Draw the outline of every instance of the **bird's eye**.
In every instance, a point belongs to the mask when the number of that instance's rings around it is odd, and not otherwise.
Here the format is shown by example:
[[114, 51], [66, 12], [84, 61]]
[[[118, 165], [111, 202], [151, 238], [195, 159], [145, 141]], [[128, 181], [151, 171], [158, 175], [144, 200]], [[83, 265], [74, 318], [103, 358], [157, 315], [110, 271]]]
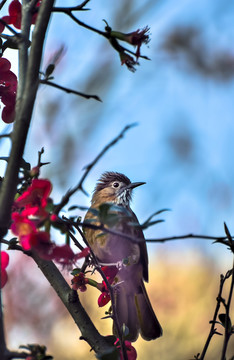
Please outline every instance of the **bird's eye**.
[[118, 182], [114, 182], [113, 185], [113, 187], [117, 188], [117, 186], [118, 188], [120, 184]]

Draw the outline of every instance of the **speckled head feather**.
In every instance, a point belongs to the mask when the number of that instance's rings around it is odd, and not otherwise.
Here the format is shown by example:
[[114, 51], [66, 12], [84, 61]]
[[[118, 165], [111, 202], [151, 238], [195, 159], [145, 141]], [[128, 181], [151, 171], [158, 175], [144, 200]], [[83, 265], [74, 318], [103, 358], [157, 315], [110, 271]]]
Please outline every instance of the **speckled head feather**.
[[106, 172], [104, 173], [103, 173], [98, 181], [94, 191], [100, 191], [114, 181], [119, 181], [124, 183], [128, 186], [131, 182], [129, 178], [123, 174], [116, 172]]

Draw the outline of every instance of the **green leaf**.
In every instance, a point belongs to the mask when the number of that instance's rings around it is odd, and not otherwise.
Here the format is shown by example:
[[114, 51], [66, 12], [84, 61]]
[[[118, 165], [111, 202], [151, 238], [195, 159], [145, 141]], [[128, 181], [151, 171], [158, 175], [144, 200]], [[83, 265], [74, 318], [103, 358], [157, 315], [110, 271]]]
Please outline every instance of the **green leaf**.
[[80, 268], [75, 268], [71, 271], [71, 275], [75, 276], [80, 274], [81, 270]]

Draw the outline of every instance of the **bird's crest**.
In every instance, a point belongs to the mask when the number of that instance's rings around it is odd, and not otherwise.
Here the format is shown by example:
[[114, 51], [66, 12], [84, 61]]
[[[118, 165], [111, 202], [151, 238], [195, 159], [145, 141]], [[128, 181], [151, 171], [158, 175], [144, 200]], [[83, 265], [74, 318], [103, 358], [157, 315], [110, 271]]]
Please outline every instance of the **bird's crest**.
[[129, 178], [123, 174], [116, 172], [107, 172], [103, 173], [98, 181], [94, 191], [100, 191], [114, 181], [118, 181], [122, 182], [127, 185], [129, 185], [131, 182]]

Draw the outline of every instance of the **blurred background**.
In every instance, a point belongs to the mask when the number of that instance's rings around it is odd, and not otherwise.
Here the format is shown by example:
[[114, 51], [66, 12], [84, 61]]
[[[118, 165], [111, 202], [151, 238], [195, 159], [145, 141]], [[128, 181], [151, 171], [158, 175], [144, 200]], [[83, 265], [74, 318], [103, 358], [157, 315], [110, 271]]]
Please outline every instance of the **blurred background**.
[[[79, 26], [63, 14], [54, 14], [47, 37], [42, 67], [44, 71], [58, 50], [64, 47], [64, 51], [53, 75], [56, 83], [85, 93], [98, 95], [103, 101], [88, 100], [42, 85], [39, 90], [24, 158], [34, 166], [37, 162], [38, 152], [44, 146], [45, 152], [42, 160], [52, 163], [43, 168], [41, 176], [51, 179], [53, 186], [52, 196], [56, 204], [68, 189], [76, 185], [83, 174], [83, 168], [128, 124], [137, 122], [138, 126], [130, 129], [119, 143], [110, 149], [92, 170], [83, 187], [91, 195], [97, 178], [106, 170], [118, 171], [125, 174], [133, 181], [146, 181], [147, 185], [135, 190], [133, 208], [141, 222], [158, 210], [168, 207], [171, 211], [158, 216], [166, 221], [144, 231], [146, 238], [153, 239], [190, 234], [224, 236], [223, 222], [227, 222], [230, 232], [234, 232], [233, 216], [234, 212], [234, 166], [233, 162], [234, 144], [233, 140], [234, 130], [233, 112], [234, 108], [234, 53], [233, 48], [234, 26], [234, 3], [227, 0], [182, 0], [176, 3], [171, 0], [120, 0], [114, 3], [106, 0], [97, 1], [93, 0], [87, 6], [92, 10], [75, 14], [80, 20], [104, 31], [104, 18], [112, 28], [127, 33], [149, 25], [151, 41], [148, 45], [143, 45], [141, 52], [152, 60], [140, 59], [135, 73], [130, 73], [125, 66], [121, 66], [119, 57], [105, 39]], [[212, 319], [219, 287], [219, 277], [232, 267], [232, 255], [225, 247], [207, 240], [186, 239], [161, 243], [148, 243], [150, 262], [150, 282], [147, 288], [154, 307], [164, 330], [164, 336], [156, 341], [147, 343], [139, 339], [135, 345], [140, 359], [191, 359], [202, 350], [209, 331], [209, 321]], [[57, 360], [86, 359], [94, 357], [85, 343], [79, 340], [79, 332], [52, 290], [30, 259], [11, 253], [9, 272], [10, 279], [4, 289], [4, 306], [9, 346], [14, 347], [27, 343], [44, 343]], [[104, 308], [97, 310], [98, 292], [90, 288], [81, 296], [83, 304], [101, 332], [106, 335], [111, 334], [111, 323], [107, 320], [99, 320], [104, 314]], [[206, 359], [214, 360], [220, 357], [223, 338], [217, 335], [212, 342]], [[68, 207], [75, 204], [89, 206], [90, 198], [78, 192], [72, 199]], [[17, 53], [7, 50], [4, 55], [11, 60], [13, 72], [17, 73]], [[9, 140], [5, 139], [0, 142], [1, 156], [7, 156], [9, 151]], [[12, 126], [1, 123], [1, 132], [9, 132]], [[228, 356], [234, 355], [234, 343], [233, 338], [229, 348]], [[78, 5], [76, 0], [66, 0], [66, 6]], [[2, 161], [0, 176], [4, 174], [5, 165]], [[64, 6], [64, 1], [57, 1], [56, 6]], [[68, 280], [72, 277], [66, 273]], [[62, 240], [58, 235], [57, 242]]]

